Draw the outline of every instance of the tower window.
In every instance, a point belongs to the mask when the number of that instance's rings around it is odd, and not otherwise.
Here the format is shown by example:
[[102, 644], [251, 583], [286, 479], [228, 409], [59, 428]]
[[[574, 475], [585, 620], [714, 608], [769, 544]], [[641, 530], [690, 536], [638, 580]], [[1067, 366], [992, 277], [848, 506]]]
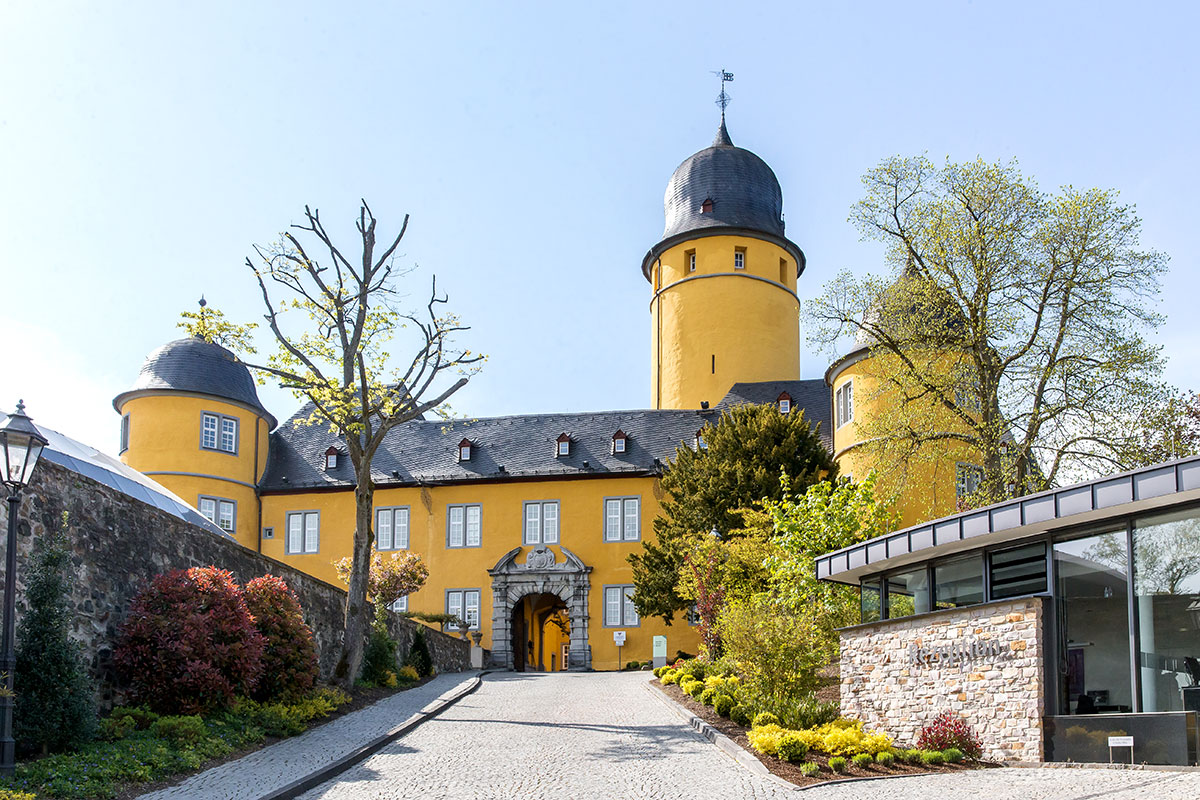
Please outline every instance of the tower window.
[[837, 391], [835, 397], [836, 419], [836, 427], [840, 428], [847, 423], [853, 420], [853, 379], [845, 382]]
[[211, 450], [216, 450], [237, 454], [238, 422], [237, 418], [205, 412], [202, 415], [201, 448]]
[[695, 250], [689, 250], [684, 254], [687, 260], [689, 272], [695, 272], [697, 264], [696, 261], [696, 255]]
[[714, 204], [712, 198], [707, 198], [702, 202], [701, 209], [701, 213], [704, 214], [712, 213]]
[[120, 442], [119, 452], [123, 454], [129, 447], [130, 425], [130, 415], [126, 414], [121, 417]]
[[786, 259], [781, 258], [779, 262], [779, 282], [786, 285], [787, 281], [787, 269], [788, 263]]
[[199, 509], [202, 515], [228, 533], [234, 533], [236, 525], [236, 505], [234, 501], [229, 499], [206, 496], [199, 496]]
[[744, 269], [745, 267], [746, 253], [744, 248], [735, 248], [734, 259], [734, 269]]

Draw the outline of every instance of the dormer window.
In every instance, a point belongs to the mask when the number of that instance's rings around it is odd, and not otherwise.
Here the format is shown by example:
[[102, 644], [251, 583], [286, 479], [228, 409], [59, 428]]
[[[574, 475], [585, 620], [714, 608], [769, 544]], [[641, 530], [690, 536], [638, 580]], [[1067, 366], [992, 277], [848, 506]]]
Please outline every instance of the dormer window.
[[734, 269], [744, 269], [746, 262], [746, 252], [744, 247], [736, 247], [734, 255]]
[[706, 450], [708, 446], [705, 440], [704, 429], [701, 429], [696, 432], [695, 439], [695, 448], [697, 451]]
[[627, 444], [627, 436], [623, 431], [619, 430], [614, 434], [612, 441], [612, 452], [614, 455], [619, 454], [623, 454], [626, 452]]
[[471, 461], [472, 442], [468, 439], [464, 438], [458, 445], [458, 460], [462, 462]]
[[790, 395], [784, 391], [777, 399], [777, 403], [778, 409], [781, 414], [786, 414], [790, 413], [792, 402]]
[[331, 446], [325, 453], [325, 470], [330, 471], [336, 469], [338, 465], [339, 453], [336, 447]]
[[570, 455], [571, 437], [567, 434], [563, 432], [556, 441], [556, 457], [565, 457]]
[[707, 198], [702, 202], [701, 209], [701, 214], [707, 214], [712, 213], [714, 204], [712, 198]]

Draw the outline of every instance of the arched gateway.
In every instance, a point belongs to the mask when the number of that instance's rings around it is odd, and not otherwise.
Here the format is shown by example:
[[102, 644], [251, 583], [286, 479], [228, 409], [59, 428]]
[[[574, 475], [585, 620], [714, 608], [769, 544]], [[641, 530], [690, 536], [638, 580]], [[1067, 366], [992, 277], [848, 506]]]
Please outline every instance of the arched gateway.
[[512, 648], [512, 622], [514, 606], [529, 594], [555, 594], [566, 604], [570, 630], [569, 669], [588, 669], [591, 665], [591, 655], [588, 643], [588, 600], [591, 568], [565, 547], [560, 547], [564, 561], [558, 563], [556, 553], [548, 547], [541, 546], [529, 549], [523, 562], [516, 561], [524, 548], [517, 547], [505, 554], [489, 572], [492, 579], [493, 602], [492, 633], [492, 660], [497, 665], [511, 669], [515, 666]]

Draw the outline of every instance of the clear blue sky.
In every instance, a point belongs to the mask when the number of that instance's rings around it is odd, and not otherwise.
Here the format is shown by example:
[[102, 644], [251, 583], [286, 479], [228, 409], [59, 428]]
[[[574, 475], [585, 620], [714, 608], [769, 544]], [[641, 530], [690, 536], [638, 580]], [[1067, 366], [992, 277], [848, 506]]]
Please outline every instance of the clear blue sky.
[[[402, 263], [418, 267], [414, 298], [434, 272], [471, 330], [467, 341], [491, 360], [453, 405], [470, 416], [645, 407], [649, 401], [649, 291], [638, 267], [662, 233], [662, 192], [675, 165], [710, 142], [718, 122], [716, 68], [735, 72], [728, 122], [733, 139], [771, 163], [783, 186], [788, 234], [809, 257], [800, 294], [812, 297], [838, 270], [879, 271], [883, 252], [846, 222], [862, 173], [888, 155], [927, 152], [936, 159], [1015, 159], [1048, 190], [1063, 185], [1117, 187], [1144, 217], [1144, 242], [1173, 256], [1162, 307], [1170, 319], [1162, 334], [1174, 383], [1200, 389], [1197, 255], [1199, 3], [1169, 3], [580, 3], [10, 2], [0, 5], [0, 268], [3, 286], [0, 410], [23, 398], [37, 421], [113, 453], [119, 426], [110, 399], [131, 383], [146, 353], [177, 335], [177, 315], [203, 294], [233, 318], [258, 319], [259, 301], [243, 260], [255, 242], [268, 242], [312, 204], [351, 235], [359, 197], [366, 197], [386, 226], [413, 215]], [[281, 419], [297, 407], [290, 395], [271, 387], [260, 394]], [[805, 353], [803, 376], [820, 377], [828, 359]]]

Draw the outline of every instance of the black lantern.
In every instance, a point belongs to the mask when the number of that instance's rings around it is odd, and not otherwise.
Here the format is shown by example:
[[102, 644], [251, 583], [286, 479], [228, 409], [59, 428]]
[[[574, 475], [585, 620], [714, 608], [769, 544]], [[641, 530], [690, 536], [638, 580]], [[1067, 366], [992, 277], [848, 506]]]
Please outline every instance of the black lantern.
[[23, 401], [18, 401], [16, 411], [8, 416], [6, 420], [0, 424], [0, 447], [3, 451], [4, 464], [3, 483], [14, 494], [27, 485], [43, 449], [48, 442], [25, 413]]

